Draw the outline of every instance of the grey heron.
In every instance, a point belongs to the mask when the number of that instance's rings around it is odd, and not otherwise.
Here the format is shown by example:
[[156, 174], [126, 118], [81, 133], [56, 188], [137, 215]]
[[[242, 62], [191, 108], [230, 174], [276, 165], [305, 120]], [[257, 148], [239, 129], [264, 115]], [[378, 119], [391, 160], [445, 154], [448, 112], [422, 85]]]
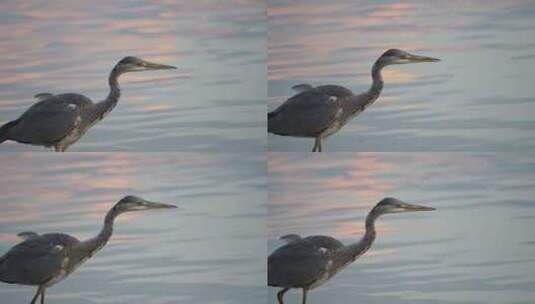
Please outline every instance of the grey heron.
[[41, 304], [44, 304], [45, 290], [64, 279], [98, 251], [104, 247], [112, 235], [114, 221], [117, 216], [125, 212], [167, 208], [176, 208], [175, 205], [151, 202], [136, 196], [126, 196], [119, 201], [107, 212], [102, 229], [97, 236], [84, 241], [80, 241], [74, 237], [63, 233], [51, 233], [40, 235], [34, 232], [22, 232], [18, 234], [24, 241], [11, 248], [7, 253], [0, 257], [0, 281], [11, 284], [37, 286], [37, 290], [31, 302], [33, 304], [41, 297]]
[[383, 214], [406, 212], [435, 210], [434, 208], [406, 203], [394, 198], [384, 198], [370, 211], [365, 220], [365, 234], [359, 242], [345, 245], [333, 237], [319, 235], [302, 238], [297, 235], [287, 235], [282, 238], [288, 242], [271, 253], [268, 258], [268, 285], [282, 288], [277, 294], [278, 304], [283, 304], [283, 296], [290, 288], [302, 288], [302, 304], [306, 303], [308, 291], [321, 285], [330, 279], [347, 266], [353, 262], [370, 248], [376, 237], [375, 220]]
[[118, 81], [119, 76], [125, 73], [154, 70], [177, 69], [174, 66], [152, 63], [136, 57], [128, 56], [119, 61], [111, 71], [108, 79], [110, 91], [106, 99], [95, 104], [86, 96], [74, 93], [67, 93], [55, 95], [50, 93], [41, 93], [34, 96], [38, 101], [29, 108], [17, 119], [9, 122], [0, 127], [0, 143], [11, 140], [21, 143], [54, 147], [55, 151], [66, 151], [68, 147], [78, 140], [95, 124], [104, 118], [117, 104], [121, 93]]
[[325, 85], [314, 87], [309, 84], [302, 84], [291, 87], [298, 93], [287, 100], [272, 112], [268, 113], [268, 132], [279, 135], [286, 136], [316, 138], [312, 152], [322, 152], [322, 140], [336, 133], [353, 118], [362, 112], [377, 99], [383, 87], [383, 79], [380, 71], [388, 65], [426, 62], [436, 62], [441, 60], [436, 58], [414, 55], [398, 49], [390, 49], [381, 55], [375, 62], [372, 68], [371, 74], [373, 82], [369, 90], [358, 95], [354, 95], [352, 91], [344, 87], [336, 85]]

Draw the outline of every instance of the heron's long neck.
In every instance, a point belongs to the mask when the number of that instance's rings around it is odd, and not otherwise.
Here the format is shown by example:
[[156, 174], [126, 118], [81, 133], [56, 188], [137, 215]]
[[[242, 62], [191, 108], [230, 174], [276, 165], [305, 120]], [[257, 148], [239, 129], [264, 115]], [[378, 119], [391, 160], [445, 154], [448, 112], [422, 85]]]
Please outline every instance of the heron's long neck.
[[113, 232], [113, 226], [114, 220], [116, 216], [112, 208], [107, 214], [104, 221], [104, 224], [99, 233], [93, 240], [94, 240], [91, 245], [92, 245], [90, 249], [92, 249], [93, 253], [99, 250], [107, 243]]
[[384, 84], [382, 76], [381, 71], [384, 66], [378, 59], [374, 64], [372, 68], [371, 74], [372, 78], [372, 84], [370, 88], [366, 93], [371, 98], [375, 100], [378, 97], [382, 90]]
[[120, 87], [118, 82], [118, 78], [120, 74], [115, 67], [110, 73], [108, 82], [109, 82], [110, 91], [106, 99], [100, 102], [95, 105], [95, 115], [94, 120], [96, 121], [100, 120], [112, 110], [117, 104], [121, 94]]
[[72, 262], [77, 266], [82, 263], [87, 259], [91, 257], [98, 251], [103, 247], [104, 247], [110, 238], [113, 232], [113, 226], [114, 220], [116, 216], [112, 208], [107, 214], [105, 218], [103, 226], [99, 234], [95, 237], [82, 242], [75, 248], [75, 257]]
[[349, 245], [344, 247], [341, 251], [341, 256], [342, 264], [345, 265], [354, 261], [363, 254], [370, 248], [376, 237], [375, 225], [375, 221], [379, 216], [373, 209], [366, 218], [365, 225], [365, 233], [359, 242], [355, 243]]
[[372, 78], [372, 84], [369, 90], [363, 93], [358, 95], [354, 95], [349, 101], [349, 113], [350, 117], [365, 110], [368, 106], [375, 102], [379, 96], [383, 88], [383, 81], [381, 71], [384, 66], [378, 59], [374, 64], [372, 68], [371, 74]]

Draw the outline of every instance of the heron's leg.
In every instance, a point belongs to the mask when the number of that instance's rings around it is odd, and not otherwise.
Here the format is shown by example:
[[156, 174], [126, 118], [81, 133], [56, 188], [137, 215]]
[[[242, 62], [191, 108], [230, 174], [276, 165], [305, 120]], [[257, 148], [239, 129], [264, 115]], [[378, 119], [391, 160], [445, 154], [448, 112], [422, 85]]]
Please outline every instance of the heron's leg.
[[303, 288], [303, 291], [302, 304], [306, 304], [306, 302], [308, 290], [307, 288]]
[[318, 152], [322, 152], [322, 139], [323, 138], [319, 137]]
[[67, 144], [64, 144], [60, 142], [58, 143], [54, 146], [55, 152], [65, 152], [67, 150], [68, 146]]
[[315, 138], [315, 141], [314, 146], [312, 150], [312, 152], [317, 152], [319, 147], [320, 147], [321, 139], [319, 136]]
[[45, 288], [42, 288], [41, 295], [41, 304], [44, 304], [45, 298]]
[[277, 299], [279, 304], [284, 304], [283, 301], [283, 297], [285, 293], [289, 290], [289, 288], [285, 288], [281, 290], [277, 293]]
[[37, 299], [41, 293], [41, 286], [39, 286], [36, 293], [35, 294], [31, 302], [31, 304], [35, 304], [35, 303]]

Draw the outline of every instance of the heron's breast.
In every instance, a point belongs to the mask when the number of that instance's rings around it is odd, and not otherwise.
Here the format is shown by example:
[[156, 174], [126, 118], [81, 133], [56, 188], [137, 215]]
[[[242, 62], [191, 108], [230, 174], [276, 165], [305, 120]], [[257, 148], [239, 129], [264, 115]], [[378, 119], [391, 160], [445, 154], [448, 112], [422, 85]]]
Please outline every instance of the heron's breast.
[[44, 284], [45, 287], [49, 287], [63, 280], [70, 272], [68, 271], [68, 267], [70, 260], [68, 257], [65, 257], [62, 262], [61, 266], [60, 271]]
[[331, 125], [323, 132], [321, 134], [322, 137], [325, 138], [335, 133], [341, 129], [345, 123], [346, 122], [342, 120], [344, 112], [342, 108], [339, 108]]
[[332, 269], [333, 261], [331, 260], [329, 260], [326, 265], [325, 269], [324, 270], [320, 275], [318, 279], [313, 282], [309, 287], [309, 289], [313, 289], [323, 284], [331, 278], [334, 274], [333, 272], [332, 274]]

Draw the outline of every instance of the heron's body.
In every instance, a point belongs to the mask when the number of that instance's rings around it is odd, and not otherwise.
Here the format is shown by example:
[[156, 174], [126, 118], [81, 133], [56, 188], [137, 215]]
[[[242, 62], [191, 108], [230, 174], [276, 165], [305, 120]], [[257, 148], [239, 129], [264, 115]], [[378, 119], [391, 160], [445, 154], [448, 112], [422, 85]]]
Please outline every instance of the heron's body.
[[[269, 114], [268, 126], [269, 132], [280, 135], [299, 137], [315, 137], [319, 136], [325, 138], [335, 133], [350, 120], [361, 112], [366, 105], [357, 102], [363, 99], [356, 96], [350, 90], [341, 86], [333, 85], [323, 85], [325, 86], [312, 87], [295, 95], [289, 99], [278, 108]], [[376, 99], [370, 99], [370, 104]], [[287, 116], [292, 113], [291, 117]]]
[[115, 106], [116, 102], [107, 107], [99, 103], [95, 104], [88, 98], [82, 95], [73, 93], [65, 93], [67, 94], [50, 95], [39, 101], [33, 105], [19, 118], [6, 135], [6, 139], [11, 139], [23, 143], [48, 147], [53, 147], [58, 151], [64, 151], [72, 144], [85, 134], [88, 129], [103, 118]]
[[11, 284], [38, 286], [38, 289], [31, 303], [35, 303], [38, 297], [41, 296], [41, 303], [44, 303], [45, 290], [64, 279], [106, 245], [112, 234], [114, 219], [123, 212], [159, 208], [172, 208], [176, 206], [149, 202], [135, 196], [127, 196], [117, 203], [106, 215], [103, 226], [99, 234], [95, 237], [84, 241], [80, 241], [72, 236], [60, 233], [52, 233], [40, 235], [34, 232], [23, 232], [18, 235], [25, 240], [16, 245], [0, 258], [0, 281]]
[[380, 215], [387, 213], [410, 211], [425, 211], [434, 209], [427, 207], [407, 204], [392, 198], [385, 198], [374, 207], [367, 216], [365, 224], [366, 232], [359, 242], [347, 245], [329, 236], [311, 236], [302, 238], [297, 235], [288, 235], [281, 238], [289, 242], [275, 250], [268, 258], [268, 286], [284, 288], [277, 295], [279, 304], [283, 304], [283, 296], [290, 288], [301, 288], [303, 292], [303, 304], [305, 304], [308, 291], [322, 285], [354, 261], [369, 249], [376, 238], [375, 221]]
[[9, 122], [0, 127], [0, 143], [6, 140], [11, 140], [26, 144], [39, 145], [47, 147], [53, 147], [57, 151], [66, 151], [68, 147], [77, 141], [95, 124], [104, 118], [117, 104], [121, 93], [118, 81], [120, 75], [127, 72], [138, 71], [140, 67], [149, 70], [175, 68], [171, 66], [150, 63], [134, 57], [126, 57], [117, 64], [111, 72], [108, 79], [110, 90], [107, 98], [101, 102], [93, 103], [88, 97], [74, 93], [68, 93], [55, 95], [48, 93], [40, 93], [35, 96], [39, 101], [26, 110], [18, 119]]
[[45, 287], [50, 287], [61, 280], [74, 270], [75, 266], [81, 262], [75, 258], [80, 255], [72, 254], [77, 251], [76, 247], [80, 244], [79, 240], [69, 235], [58, 233], [51, 233], [33, 237], [13, 247], [10, 251], [0, 258], [0, 281], [13, 284], [28, 285], [41, 285]]
[[319, 236], [311, 236], [296, 240], [278, 249], [271, 254], [268, 259], [268, 273], [272, 273], [268, 278], [268, 285], [282, 287], [301, 288], [308, 285], [308, 289], [312, 289], [321, 285], [343, 268], [349, 264], [349, 260], [335, 260], [334, 258], [339, 250], [345, 247], [343, 243], [331, 237], [318, 235]]
[[344, 87], [335, 85], [326, 85], [315, 87], [309, 84], [303, 84], [292, 87], [299, 93], [290, 98], [276, 109], [268, 114], [268, 132], [279, 135], [298, 137], [308, 137], [315, 138], [315, 143], [313, 151], [321, 152], [321, 146], [322, 140], [338, 132], [342, 127], [376, 101], [384, 86], [381, 71], [384, 67], [390, 64], [401, 64], [401, 60], [409, 60], [405, 63], [412, 62], [439, 61], [435, 58], [411, 55], [403, 51], [393, 49], [386, 52], [376, 61], [372, 68], [372, 85], [369, 90], [356, 96], [351, 90]]

